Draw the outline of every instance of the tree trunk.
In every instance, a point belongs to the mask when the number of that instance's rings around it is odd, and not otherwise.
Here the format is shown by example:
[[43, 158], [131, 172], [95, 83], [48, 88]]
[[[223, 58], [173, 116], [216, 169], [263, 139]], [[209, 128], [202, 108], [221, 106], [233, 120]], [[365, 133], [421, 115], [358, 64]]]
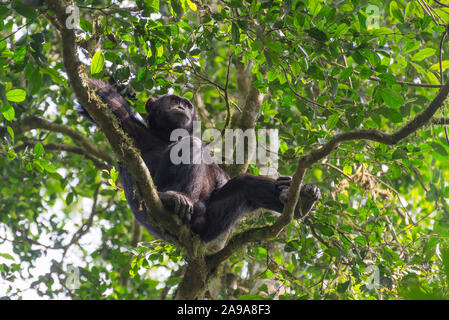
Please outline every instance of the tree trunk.
[[175, 294], [174, 299], [179, 300], [189, 300], [202, 299], [207, 289], [208, 284], [211, 277], [211, 272], [206, 263], [204, 256], [195, 260], [189, 261], [183, 278]]

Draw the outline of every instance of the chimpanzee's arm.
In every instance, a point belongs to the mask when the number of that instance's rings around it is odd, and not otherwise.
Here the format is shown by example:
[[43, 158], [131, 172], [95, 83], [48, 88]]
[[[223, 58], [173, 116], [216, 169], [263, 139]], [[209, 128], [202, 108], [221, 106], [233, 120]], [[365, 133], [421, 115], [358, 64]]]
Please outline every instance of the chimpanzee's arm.
[[[90, 78], [88, 81], [90, 88], [94, 89], [103, 102], [106, 103], [118, 120], [122, 128], [134, 141], [137, 147], [142, 150], [146, 146], [153, 142], [148, 140], [152, 140], [157, 139], [151, 135], [145, 125], [135, 118], [130, 109], [130, 105], [117, 91], [117, 90], [108, 83], [97, 79]], [[81, 112], [85, 114], [85, 111]]]

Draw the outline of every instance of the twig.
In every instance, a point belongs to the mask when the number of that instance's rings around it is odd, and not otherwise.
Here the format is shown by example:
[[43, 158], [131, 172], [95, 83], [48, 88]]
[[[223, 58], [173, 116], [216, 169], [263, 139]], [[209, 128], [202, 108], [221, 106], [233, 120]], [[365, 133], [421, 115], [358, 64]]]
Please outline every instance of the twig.
[[434, 2], [444, 7], [449, 8], [449, 5], [447, 4], [441, 3], [440, 1], [436, 0], [434, 0]]
[[327, 162], [322, 162], [322, 165], [328, 166], [330, 168], [338, 172], [346, 177], [349, 181], [353, 181], [353, 178], [350, 176], [346, 174], [339, 168]]
[[[443, 86], [440, 84], [422, 84], [409, 82], [399, 81], [400, 80], [396, 81], [396, 84], [405, 85], [411, 87], [434, 88], [440, 88]], [[322, 57], [326, 63], [342, 68], [344, 68], [344, 66], [340, 64], [333, 62], [327, 60], [326, 58]], [[380, 82], [383, 80], [375, 77], [369, 77], [368, 79], [373, 81]], [[354, 74], [359, 75], [360, 73], [359, 71], [355, 70], [353, 70]]]
[[[436, 13], [433, 9], [433, 8], [428, 5], [425, 1], [421, 0], [417, 0], [419, 4], [422, 8], [432, 19], [436, 25], [440, 25], [442, 24], [438, 23], [436, 18], [434, 14], [435, 13], [438, 17], [441, 21], [442, 20], [440, 16], [436, 14]], [[443, 21], [444, 23], [444, 20]]]
[[32, 21], [31, 21], [27, 23], [26, 24], [21, 26], [14, 32], [8, 35], [1, 39], [0, 38], [0, 42], [1, 42], [9, 38], [18, 32], [25, 27], [29, 26], [29, 25], [34, 22]]
[[196, 76], [219, 89], [224, 92], [225, 90], [225, 88], [219, 84], [202, 75], [196, 70], [193, 62], [188, 58], [188, 60], [190, 63], [190, 68]]
[[111, 165], [114, 163], [113, 157], [105, 150], [100, 149], [95, 146], [83, 135], [77, 131], [65, 125], [60, 124], [56, 123], [37, 117], [32, 116], [17, 124], [16, 135], [22, 134], [33, 129], [44, 129], [49, 131], [62, 133], [67, 135], [72, 138], [74, 142], [81, 145], [86, 151], [86, 152], [99, 158]]
[[282, 64], [280, 64], [280, 66], [283, 70], [287, 83], [289, 87], [292, 92], [297, 98], [315, 106], [317, 106], [323, 109], [328, 110], [328, 108], [316, 102], [306, 98], [302, 96], [298, 93], [295, 91], [288, 78], [288, 75], [286, 70]]
[[102, 13], [106, 15], [108, 15], [119, 12], [120, 11], [134, 12], [138, 12], [143, 11], [137, 7], [114, 8], [109, 8], [113, 5], [111, 4], [112, 5], [103, 8], [99, 7], [92, 7], [80, 5], [77, 5], [78, 8], [84, 9], [100, 11]]
[[435, 125], [449, 125], [449, 118], [436, 118], [432, 119], [431, 123]]
[[418, 180], [425, 192], [429, 192], [428, 188], [425, 185], [420, 174], [419, 170], [414, 166], [410, 164], [409, 166], [415, 174]]

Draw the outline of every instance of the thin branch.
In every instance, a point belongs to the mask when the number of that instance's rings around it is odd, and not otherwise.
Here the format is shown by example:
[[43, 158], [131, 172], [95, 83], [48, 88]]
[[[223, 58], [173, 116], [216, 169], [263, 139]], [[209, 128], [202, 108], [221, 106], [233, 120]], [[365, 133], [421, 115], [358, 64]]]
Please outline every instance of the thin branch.
[[114, 159], [107, 151], [100, 149], [93, 145], [93, 143], [83, 135], [77, 131], [65, 125], [60, 124], [56, 123], [37, 117], [30, 117], [21, 122], [16, 125], [16, 135], [22, 134], [33, 129], [44, 129], [49, 131], [61, 133], [71, 137], [74, 143], [81, 145], [86, 151], [88, 153], [105, 161], [110, 165], [114, 164]]
[[[427, 2], [426, 2], [422, 0], [417, 0], [419, 4], [422, 8], [432, 19], [436, 25], [440, 25], [442, 24], [438, 23], [436, 18], [434, 14], [436, 14], [436, 13], [433, 9], [433, 8], [428, 5]], [[442, 20], [441, 17], [440, 17], [437, 15], [440, 20]]]
[[434, 0], [434, 2], [444, 7], [449, 8], [449, 5], [447, 4], [445, 4], [437, 0]]
[[436, 118], [432, 119], [431, 123], [435, 125], [449, 125], [449, 118]]
[[328, 108], [314, 101], [309, 99], [302, 96], [298, 93], [296, 91], [293, 87], [288, 78], [288, 74], [286, 70], [282, 64], [280, 66], [283, 70], [287, 83], [289, 87], [292, 92], [297, 98], [315, 106], [317, 106], [323, 109], [328, 110]]
[[[98, 160], [98, 158], [90, 153], [86, 150], [80, 147], [76, 146], [67, 145], [59, 143], [48, 143], [43, 145], [45, 150], [49, 150], [64, 151], [81, 155], [90, 160], [91, 160], [96, 167], [101, 170], [105, 169], [108, 170], [112, 167], [112, 163], [105, 164], [105, 162]], [[39, 141], [23, 141], [22, 144], [14, 148], [15, 151], [18, 152], [23, 150], [28, 147], [34, 147]]]
[[197, 71], [193, 62], [188, 58], [188, 60], [190, 63], [190, 67], [189, 69], [193, 71], [193, 72], [197, 77], [210, 84], [214, 86], [218, 89], [224, 92], [225, 90], [225, 88], [221, 85], [217, 83], [202, 75], [201, 73]]
[[338, 172], [342, 175], [346, 177], [349, 181], [353, 181], [353, 178], [347, 174], [343, 172], [344, 171], [339, 168], [327, 162], [322, 162], [322, 165], [324, 165]]
[[[396, 84], [409, 86], [410, 87], [414, 87], [431, 88], [435, 88], [439, 89], [444, 85], [440, 84], [424, 84], [409, 82], [402, 81], [396, 80]], [[327, 63], [331, 65], [336, 66], [342, 68], [344, 68], [344, 66], [340, 64], [333, 62], [327, 60], [326, 58], [322, 57], [323, 60]], [[380, 82], [383, 80], [375, 77], [369, 77], [368, 79], [373, 81]], [[356, 70], [353, 70], [353, 74], [360, 75], [360, 72]]]
[[59, 22], [56, 18], [55, 16], [49, 14], [46, 10], [42, 9], [40, 10], [39, 10], [51, 23], [54, 26], [60, 31], [62, 28], [62, 27]]
[[143, 10], [137, 7], [114, 8], [112, 8], [109, 6], [103, 8], [99, 7], [92, 7], [80, 5], [78, 5], [76, 6], [82, 9], [85, 9], [99, 11], [104, 14], [107, 15], [113, 14], [121, 11], [132, 12], [139, 12]]
[[416, 167], [410, 164], [409, 167], [414, 173], [416, 176], [423, 189], [426, 193], [429, 192], [428, 188], [426, 186], [423, 181], [419, 171]]
[[17, 30], [6, 36], [1, 39], [0, 38], [0, 42], [1, 42], [9, 38], [18, 32], [25, 27], [29, 26], [29, 25], [34, 22], [32, 21], [29, 22], [24, 25], [20, 26]]

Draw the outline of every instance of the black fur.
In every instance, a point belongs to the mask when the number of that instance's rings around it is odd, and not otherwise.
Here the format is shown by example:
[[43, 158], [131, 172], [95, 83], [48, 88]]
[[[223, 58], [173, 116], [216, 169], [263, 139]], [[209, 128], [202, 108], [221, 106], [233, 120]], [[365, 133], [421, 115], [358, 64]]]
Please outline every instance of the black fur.
[[[191, 153], [190, 157], [199, 156], [192, 151], [195, 144], [199, 147], [200, 156], [207, 151], [204, 145], [191, 136], [176, 142], [170, 142], [171, 130], [182, 128], [192, 134], [192, 122], [197, 118], [195, 109], [189, 100], [175, 95], [168, 95], [147, 103], [147, 127], [139, 121], [132, 114], [128, 103], [110, 84], [90, 78], [89, 84], [116, 115], [123, 129], [134, 141], [136, 146], [141, 150], [143, 158], [151, 173], [159, 192], [160, 197], [165, 206], [191, 223], [192, 230], [200, 235], [203, 241], [209, 242], [230, 229], [245, 214], [261, 207], [282, 213], [291, 178], [273, 179], [249, 175], [241, 175], [231, 179], [217, 164], [173, 164], [170, 159], [170, 151], [181, 143], [189, 143]], [[158, 229], [145, 223], [146, 208], [135, 193], [133, 181], [127, 169], [120, 166], [120, 173], [126, 197], [136, 219], [150, 232], [160, 238], [161, 234]], [[314, 185], [304, 185], [301, 190], [301, 206], [303, 214], [309, 211], [320, 196], [320, 190]]]

